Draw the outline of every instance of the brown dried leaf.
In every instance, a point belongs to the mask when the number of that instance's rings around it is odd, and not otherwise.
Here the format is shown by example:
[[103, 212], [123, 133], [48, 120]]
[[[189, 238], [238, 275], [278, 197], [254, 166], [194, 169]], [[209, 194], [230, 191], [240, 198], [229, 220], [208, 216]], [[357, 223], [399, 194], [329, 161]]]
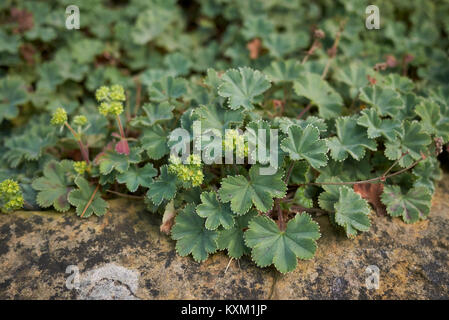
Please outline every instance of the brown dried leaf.
[[382, 183], [364, 183], [362, 184], [355, 184], [353, 187], [354, 191], [359, 194], [372, 205], [378, 215], [386, 215], [386, 209], [385, 205], [381, 202], [380, 198], [383, 192], [384, 186]]

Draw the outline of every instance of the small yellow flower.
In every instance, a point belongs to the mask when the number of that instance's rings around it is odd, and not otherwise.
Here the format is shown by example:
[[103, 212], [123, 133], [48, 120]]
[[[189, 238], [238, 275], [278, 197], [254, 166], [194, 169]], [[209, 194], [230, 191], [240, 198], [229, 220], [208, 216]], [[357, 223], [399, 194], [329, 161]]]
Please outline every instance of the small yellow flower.
[[80, 175], [84, 174], [87, 168], [87, 163], [84, 161], [76, 161], [78, 162], [74, 162], [73, 167], [76, 172]]
[[98, 102], [108, 99], [110, 93], [110, 89], [109, 88], [105, 86], [102, 86], [96, 90], [96, 98]]
[[64, 124], [67, 120], [68, 119], [67, 114], [64, 108], [57, 108], [55, 112], [54, 112], [51, 120], [51, 124], [56, 125], [60, 125]]
[[102, 115], [107, 116], [109, 114], [110, 110], [110, 104], [106, 102], [102, 102], [99, 107], [99, 111]]
[[87, 124], [88, 120], [86, 116], [82, 115], [77, 115], [79, 116], [75, 116], [73, 121], [75, 122], [73, 123], [79, 126], [83, 126], [83, 125]]
[[19, 209], [23, 207], [24, 201], [22, 193], [19, 184], [15, 181], [11, 179], [7, 179], [0, 183], [0, 211], [4, 212], [8, 212]]
[[125, 101], [126, 99], [124, 88], [120, 85], [113, 85], [110, 89], [110, 93], [109, 95], [112, 100], [121, 101]]
[[117, 101], [112, 101], [110, 104], [110, 106], [109, 113], [113, 115], [119, 115], [124, 111], [122, 103]]

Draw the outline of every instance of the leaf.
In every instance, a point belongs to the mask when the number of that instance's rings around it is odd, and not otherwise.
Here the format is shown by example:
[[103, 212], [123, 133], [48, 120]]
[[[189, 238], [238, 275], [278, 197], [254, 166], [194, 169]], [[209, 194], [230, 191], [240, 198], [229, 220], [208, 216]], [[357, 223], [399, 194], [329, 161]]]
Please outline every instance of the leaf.
[[235, 224], [230, 228], [219, 231], [219, 234], [217, 240], [218, 249], [222, 250], [227, 249], [229, 256], [233, 258], [238, 259], [244, 255], [242, 254], [249, 254], [251, 249], [247, 247], [244, 240], [244, 233], [248, 227], [249, 221], [257, 215], [257, 210], [250, 210], [246, 215], [235, 217]]
[[373, 206], [376, 211], [378, 215], [386, 215], [386, 209], [380, 199], [382, 192], [383, 194], [384, 185], [381, 183], [362, 183], [360, 184], [356, 184], [352, 187], [356, 193], [360, 194], [362, 198], [366, 200]]
[[6, 77], [0, 80], [0, 125], [5, 118], [9, 120], [14, 118], [18, 115], [19, 111], [17, 107], [27, 102], [28, 98], [27, 92], [25, 89], [25, 83], [19, 78]]
[[153, 166], [153, 164], [149, 163], [140, 168], [135, 166], [131, 166], [126, 172], [117, 175], [117, 181], [120, 183], [126, 183], [127, 188], [131, 192], [135, 192], [139, 186], [149, 187], [153, 181], [153, 177], [157, 175], [157, 170]]
[[319, 226], [307, 213], [298, 214], [287, 223], [286, 231], [281, 231], [273, 220], [265, 216], [258, 216], [252, 219], [249, 223], [249, 227], [244, 236], [246, 245], [252, 249], [252, 258], [259, 267], [264, 267], [273, 264], [280, 272], [284, 273], [295, 270], [297, 263], [297, 258], [304, 259], [311, 259], [314, 255], [317, 247], [316, 240], [320, 237]]
[[[398, 135], [398, 139], [385, 143], [385, 156], [391, 160], [396, 160], [400, 159], [399, 164], [402, 167], [406, 167], [412, 164], [414, 160], [420, 159], [425, 152], [428, 146], [431, 142], [430, 136], [423, 132], [421, 124], [416, 121], [404, 121]], [[407, 154], [406, 155], [402, 157], [403, 154]]]
[[394, 185], [392, 186], [385, 186], [381, 199], [383, 203], [387, 206], [387, 212], [393, 217], [401, 216], [406, 223], [413, 223], [427, 218], [430, 211], [431, 201], [432, 196], [426, 188], [422, 187], [414, 187], [404, 194], [399, 186]]
[[228, 107], [234, 110], [242, 107], [246, 110], [253, 110], [256, 97], [260, 95], [268, 89], [271, 85], [270, 81], [259, 71], [246, 67], [242, 68], [228, 70], [221, 78], [222, 82], [218, 89], [218, 94], [223, 97], [228, 98]]
[[231, 210], [239, 215], [242, 215], [249, 211], [253, 203], [257, 209], [265, 213], [273, 207], [273, 198], [283, 198], [286, 193], [286, 185], [282, 179], [283, 173], [280, 169], [273, 175], [260, 175], [260, 166], [256, 165], [251, 167], [249, 174], [249, 180], [241, 175], [227, 177], [222, 179], [221, 186], [218, 192], [222, 203], [231, 202]]
[[368, 138], [365, 129], [357, 124], [355, 119], [350, 117], [341, 117], [336, 119], [336, 123], [337, 137], [332, 137], [327, 140], [327, 144], [331, 151], [332, 158], [338, 161], [344, 161], [349, 155], [356, 160], [361, 160], [365, 154], [365, 148], [375, 151], [377, 148], [376, 142]]
[[195, 109], [194, 112], [199, 118], [201, 122], [201, 127], [203, 131], [210, 129], [215, 129], [219, 130], [223, 135], [226, 129], [230, 129], [232, 125], [237, 125], [242, 124], [243, 120], [243, 115], [241, 111], [237, 110], [233, 110], [225, 109], [216, 104], [210, 104], [212, 105], [205, 106], [203, 105]]
[[18, 50], [20, 45], [20, 36], [18, 35], [11, 35], [7, 34], [4, 30], [0, 30], [0, 52], [7, 52], [12, 54], [17, 53]]
[[358, 231], [368, 231], [371, 225], [369, 217], [370, 210], [366, 201], [367, 200], [362, 199], [360, 195], [353, 190], [346, 186], [339, 187], [339, 200], [334, 204], [335, 212], [335, 222], [344, 228], [348, 237], [356, 236]]
[[161, 126], [156, 125], [151, 128], [147, 129], [143, 131], [143, 136], [141, 139], [142, 147], [146, 152], [149, 158], [152, 159], [157, 160], [168, 154], [169, 150], [167, 143], [168, 142], [167, 133]]
[[93, 213], [97, 216], [102, 216], [107, 213], [108, 206], [107, 202], [101, 198], [101, 194], [95, 190], [98, 190], [89, 184], [88, 181], [81, 176], [79, 176], [75, 179], [75, 183], [79, 188], [71, 191], [68, 196], [68, 200], [70, 204], [76, 207], [76, 211], [77, 215], [86, 218], [90, 217]]
[[319, 115], [325, 119], [330, 119], [338, 116], [341, 114], [343, 103], [341, 96], [324, 80], [318, 74], [307, 72], [294, 83], [294, 89], [297, 95], [305, 97], [311, 101], [312, 105], [316, 105], [318, 107]]
[[129, 155], [120, 154], [115, 151], [109, 150], [96, 159], [96, 163], [99, 164], [100, 172], [102, 175], [106, 175], [110, 173], [114, 170], [118, 171], [119, 173], [123, 173], [127, 171], [131, 163], [137, 163], [141, 161], [141, 155], [140, 157], [141, 150], [137, 148], [132, 148]]
[[297, 60], [289, 59], [290, 60], [273, 61], [269, 67], [264, 70], [264, 71], [271, 80], [275, 82], [284, 82], [297, 80], [304, 71], [304, 67]]
[[369, 69], [366, 67], [357, 63], [350, 63], [349, 65], [341, 68], [337, 69], [335, 76], [337, 80], [346, 84], [351, 88], [357, 90], [354, 92], [356, 95], [356, 92], [367, 85], [368, 85], [368, 81], [367, 77], [369, 73]]
[[435, 190], [435, 185], [434, 181], [439, 181], [442, 177], [442, 170], [440, 169], [440, 165], [437, 158], [432, 157], [428, 157], [426, 160], [422, 161], [415, 166], [412, 171], [416, 178], [416, 180], [413, 185], [415, 187], [424, 187], [429, 190], [433, 194]]
[[45, 165], [43, 172], [43, 177], [38, 178], [33, 181], [32, 186], [35, 190], [39, 191], [37, 195], [36, 200], [40, 207], [45, 208], [52, 206], [59, 212], [66, 212], [71, 208], [67, 198], [69, 193], [73, 188], [73, 180], [70, 176], [70, 173], [74, 175], [73, 168], [73, 161], [65, 160], [59, 162], [52, 160]]
[[164, 63], [174, 76], [183, 76], [188, 75], [192, 66], [192, 61], [187, 57], [184, 54], [177, 52], [166, 55], [164, 58]]
[[218, 235], [217, 231], [207, 229], [204, 224], [205, 220], [197, 215], [195, 211], [195, 204], [187, 204], [185, 208], [176, 216], [174, 225], [171, 232], [173, 240], [177, 240], [176, 245], [176, 251], [181, 256], [186, 256], [191, 253], [195, 261], [200, 262], [206, 260], [209, 254], [214, 253], [217, 249], [216, 238], [217, 240]]
[[201, 204], [196, 207], [196, 211], [199, 216], [206, 219], [205, 225], [207, 229], [212, 230], [217, 229], [220, 225], [227, 229], [233, 227], [234, 223], [234, 214], [230, 208], [229, 204], [224, 204], [219, 202], [218, 198], [217, 193], [212, 191], [213, 192], [203, 192], [201, 195]]
[[305, 47], [308, 42], [308, 35], [296, 29], [294, 33], [269, 33], [268, 35], [264, 35], [263, 39], [263, 43], [265, 47], [269, 50], [269, 52], [273, 57], [281, 59], [285, 57], [288, 54], [300, 47]]
[[384, 78], [384, 85], [396, 91], [406, 93], [411, 92], [414, 88], [414, 84], [412, 80], [410, 78], [401, 76], [398, 74], [393, 73]]
[[169, 166], [165, 165], [160, 168], [160, 174], [158, 178], [150, 184], [149, 189], [147, 193], [147, 197], [152, 200], [155, 205], [160, 205], [163, 200], [169, 200], [173, 199], [176, 193], [177, 189], [176, 183], [177, 181], [177, 176], [167, 171]]
[[134, 28], [132, 29], [131, 36], [135, 43], [141, 45], [146, 44], [147, 42], [152, 40], [164, 32], [171, 23], [176, 19], [176, 15], [172, 11], [164, 9], [159, 6], [153, 6], [152, 8], [144, 11], [139, 14], [136, 21]]
[[293, 203], [301, 206], [307, 208], [312, 208], [313, 206], [313, 200], [306, 196], [306, 188], [304, 187], [298, 187], [293, 198]]
[[442, 137], [445, 143], [449, 141], [449, 124], [446, 119], [443, 118], [441, 114], [439, 105], [431, 100], [426, 100], [415, 107], [415, 112], [421, 119], [421, 123], [423, 127], [423, 131], [434, 135], [438, 137]]
[[304, 129], [296, 125], [293, 125], [288, 128], [288, 137], [282, 140], [281, 145], [282, 150], [288, 153], [292, 160], [300, 160], [305, 159], [313, 168], [317, 169], [320, 167], [325, 166], [327, 162], [327, 158], [326, 154], [328, 150], [325, 140], [320, 139], [320, 131], [314, 125], [309, 125]]
[[185, 79], [179, 78], [175, 78], [171, 76], [168, 76], [159, 81], [153, 82], [149, 89], [149, 95], [151, 100], [160, 102], [175, 99], [176, 99], [187, 93], [187, 88]]
[[389, 115], [393, 117], [399, 114], [404, 107], [404, 102], [398, 93], [392, 89], [384, 88], [377, 86], [370, 86], [361, 89], [360, 98], [363, 101], [376, 109], [381, 116], [385, 116]]
[[131, 122], [131, 126], [139, 126], [150, 127], [159, 122], [169, 120], [173, 118], [173, 111], [175, 107], [171, 104], [166, 101], [158, 104], [148, 103], [143, 105], [142, 108], [146, 116], [141, 116], [134, 118]]
[[362, 111], [360, 116], [357, 121], [357, 124], [367, 128], [368, 138], [373, 139], [382, 136], [391, 141], [396, 139], [396, 135], [400, 127], [400, 122], [392, 119], [381, 119], [375, 109], [371, 108]]
[[102, 41], [94, 39], [85, 38], [77, 41], [72, 41], [70, 44], [70, 50], [73, 57], [78, 63], [82, 65], [89, 63], [93, 61], [97, 55], [101, 54], [104, 49], [104, 45]]

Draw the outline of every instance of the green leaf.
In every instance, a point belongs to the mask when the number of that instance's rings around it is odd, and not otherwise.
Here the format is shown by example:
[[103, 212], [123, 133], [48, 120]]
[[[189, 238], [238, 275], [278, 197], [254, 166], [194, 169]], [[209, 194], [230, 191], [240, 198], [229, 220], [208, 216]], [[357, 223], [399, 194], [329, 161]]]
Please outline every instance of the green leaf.
[[191, 253], [195, 261], [200, 262], [206, 260], [209, 255], [217, 250], [217, 246], [216, 242], [218, 235], [217, 231], [210, 230], [205, 227], [205, 220], [197, 215], [195, 211], [195, 204], [189, 204], [175, 217], [175, 223], [171, 231], [172, 238], [177, 241], [176, 244], [176, 251], [181, 256], [186, 256]]
[[142, 108], [146, 116], [141, 116], [134, 118], [131, 122], [131, 126], [141, 126], [150, 127], [159, 122], [169, 120], [173, 118], [173, 111], [175, 107], [171, 104], [167, 102], [163, 102], [158, 104], [148, 103], [143, 105]]
[[69, 193], [73, 188], [73, 179], [70, 174], [74, 175], [73, 166], [73, 161], [65, 160], [59, 162], [52, 160], [45, 165], [43, 172], [43, 176], [33, 180], [32, 187], [39, 192], [37, 193], [36, 201], [40, 207], [45, 208], [52, 206], [59, 212], [66, 212], [71, 208], [67, 198]]
[[238, 259], [244, 254], [250, 254], [250, 248], [247, 247], [244, 240], [244, 233], [248, 227], [249, 221], [257, 215], [257, 210], [250, 210], [246, 215], [236, 217], [234, 226], [230, 228], [219, 231], [219, 234], [217, 240], [218, 249], [222, 250], [227, 249], [229, 256], [233, 258]]
[[70, 48], [72, 56], [79, 64], [86, 64], [92, 62], [97, 55], [101, 54], [104, 49], [104, 45], [102, 41], [94, 39], [85, 38], [80, 40], [74, 41], [71, 42]]
[[205, 225], [207, 229], [212, 230], [217, 229], [220, 225], [227, 229], [233, 227], [234, 223], [234, 217], [235, 215], [232, 211], [229, 204], [224, 204], [218, 201], [217, 193], [212, 191], [213, 192], [203, 192], [201, 195], [201, 204], [197, 206], [196, 211], [199, 216], [206, 219]]
[[390, 74], [386, 77], [384, 79], [384, 85], [396, 91], [406, 93], [410, 92], [414, 89], [414, 85], [413, 81], [409, 78], [408, 77], [404, 77], [394, 73], [395, 74]]
[[332, 158], [338, 161], [344, 161], [349, 155], [356, 160], [361, 160], [365, 154], [365, 148], [375, 151], [377, 148], [376, 142], [368, 138], [365, 129], [357, 124], [356, 119], [349, 117], [341, 117], [336, 120], [337, 137], [332, 137], [327, 140], [327, 144], [331, 151]]
[[361, 88], [360, 99], [369, 105], [374, 107], [378, 112], [381, 116], [385, 116], [389, 115], [393, 117], [399, 114], [404, 107], [404, 102], [398, 93], [392, 89], [384, 88], [377, 86], [370, 86], [362, 89]]
[[164, 63], [174, 76], [184, 76], [188, 74], [192, 66], [192, 61], [185, 56], [184, 54], [177, 52], [166, 55], [164, 58]]
[[259, 211], [266, 212], [272, 208], [273, 204], [273, 198], [284, 198], [286, 191], [286, 185], [282, 179], [283, 173], [280, 169], [273, 175], [261, 175], [259, 171], [260, 166], [251, 166], [248, 179], [241, 175], [227, 177], [222, 179], [221, 187], [219, 190], [219, 195], [222, 202], [231, 202], [231, 210], [239, 215], [245, 214], [252, 206], [253, 203]]
[[271, 80], [275, 82], [282, 82], [293, 81], [297, 80], [304, 71], [304, 68], [299, 61], [291, 59], [289, 60], [273, 61], [269, 67], [264, 70], [264, 71]]
[[96, 189], [93, 186], [89, 185], [89, 182], [81, 176], [79, 176], [75, 179], [75, 183], [79, 188], [71, 191], [68, 196], [68, 200], [70, 204], [76, 207], [76, 212], [78, 216], [83, 215], [83, 218], [89, 218], [93, 213], [97, 216], [102, 216], [107, 213], [108, 206], [107, 202], [101, 198], [101, 194], [98, 192], [94, 193]]
[[152, 101], [171, 101], [172, 99], [176, 99], [187, 93], [187, 88], [185, 79], [179, 78], [175, 78], [171, 76], [168, 76], [159, 81], [153, 82], [149, 89], [149, 96]]
[[[414, 160], [420, 159], [427, 149], [427, 147], [431, 142], [430, 136], [423, 131], [421, 124], [416, 121], [404, 121], [402, 126], [399, 131], [398, 139], [385, 143], [385, 156], [391, 160], [396, 160], [400, 159], [399, 164], [402, 167], [406, 167], [412, 164]], [[407, 154], [406, 155], [402, 157], [403, 154]]]
[[237, 110], [231, 110], [223, 108], [216, 104], [210, 104], [212, 105], [205, 106], [203, 105], [195, 109], [194, 112], [199, 118], [201, 122], [201, 127], [203, 131], [210, 129], [217, 129], [223, 134], [225, 133], [225, 129], [230, 129], [234, 125], [240, 125], [243, 121], [243, 115], [241, 111]]
[[99, 165], [101, 175], [106, 175], [110, 173], [114, 170], [118, 171], [119, 173], [123, 173], [127, 171], [131, 163], [137, 163], [141, 161], [141, 155], [140, 157], [141, 150], [137, 148], [132, 148], [129, 155], [117, 153], [115, 150], [109, 150], [99, 157], [96, 161]]
[[0, 30], [0, 52], [7, 52], [12, 54], [17, 53], [18, 50], [20, 45], [20, 36], [18, 35], [10, 35], [5, 32], [6, 31]]
[[352, 189], [346, 186], [339, 187], [339, 200], [334, 204], [335, 212], [335, 222], [340, 226], [344, 228], [348, 237], [352, 237], [356, 236], [358, 231], [368, 231], [371, 225], [369, 217], [370, 209], [366, 200], [362, 199], [362, 197]]
[[376, 110], [372, 108], [370, 108], [362, 111], [360, 116], [357, 121], [357, 124], [367, 128], [368, 138], [373, 139], [382, 136], [391, 141], [396, 139], [396, 135], [400, 127], [400, 122], [392, 119], [381, 119]]
[[308, 40], [308, 35], [296, 29], [294, 33], [271, 33], [263, 36], [263, 43], [265, 47], [269, 50], [269, 52], [273, 57], [281, 59], [285, 57], [288, 54], [300, 47], [306, 47]]
[[218, 94], [223, 97], [228, 98], [228, 106], [234, 110], [242, 107], [246, 110], [253, 110], [256, 97], [260, 95], [268, 89], [271, 85], [270, 81], [259, 71], [246, 67], [242, 68], [228, 70], [222, 77], [222, 82], [218, 89]]
[[131, 36], [135, 43], [141, 45], [146, 44], [147, 42], [152, 40], [164, 32], [171, 23], [176, 19], [176, 15], [172, 11], [162, 8], [158, 6], [153, 6], [152, 8], [144, 11], [139, 14], [136, 21], [134, 28], [132, 29]]
[[319, 129], [312, 125], [309, 125], [304, 129], [296, 125], [293, 125], [288, 128], [288, 137], [282, 140], [281, 145], [282, 150], [288, 153], [292, 160], [300, 160], [305, 159], [313, 168], [317, 169], [320, 167], [325, 166], [327, 162], [327, 158], [326, 154], [328, 150], [325, 139], [320, 139], [320, 133]]
[[147, 193], [147, 197], [152, 200], [155, 205], [160, 205], [163, 200], [169, 200], [173, 199], [176, 194], [177, 188], [177, 176], [167, 171], [169, 166], [165, 165], [160, 168], [160, 174], [158, 178], [150, 184], [149, 189]]
[[27, 102], [28, 98], [27, 92], [25, 89], [25, 83], [21, 79], [17, 78], [10, 77], [6, 77], [0, 80], [0, 125], [5, 118], [9, 120], [14, 118], [18, 115], [19, 111], [17, 107]]
[[297, 258], [304, 259], [311, 259], [314, 255], [317, 247], [316, 240], [320, 237], [319, 226], [307, 213], [298, 214], [287, 223], [286, 231], [281, 231], [273, 220], [265, 216], [258, 216], [250, 221], [248, 230], [245, 233], [245, 242], [252, 250], [252, 258], [258, 266], [263, 267], [273, 264], [280, 272], [284, 273], [295, 270], [297, 263]]
[[140, 168], [135, 166], [131, 166], [126, 172], [117, 175], [117, 181], [120, 183], [126, 183], [127, 188], [131, 192], [135, 192], [139, 186], [149, 187], [153, 181], [153, 177], [157, 175], [157, 171], [150, 162], [143, 167]]
[[433, 194], [435, 190], [435, 185], [434, 181], [439, 181], [442, 177], [442, 172], [439, 162], [435, 157], [429, 157], [425, 159], [427, 160], [422, 161], [415, 166], [412, 171], [416, 178], [416, 180], [413, 185], [415, 187], [424, 187], [429, 190]]
[[305, 97], [310, 100], [312, 104], [317, 106], [321, 117], [325, 119], [330, 119], [338, 116], [341, 114], [343, 103], [341, 96], [324, 80], [318, 74], [307, 72], [294, 83], [294, 89], [297, 95]]
[[440, 111], [440, 106], [436, 103], [430, 100], [426, 100], [418, 105], [415, 110], [416, 114], [421, 118], [421, 122], [423, 127], [423, 131], [434, 135], [438, 137], [442, 137], [445, 143], [449, 141], [449, 124], [446, 119], [443, 118]]
[[156, 125], [151, 128], [147, 129], [143, 131], [143, 136], [141, 139], [142, 147], [146, 152], [149, 158], [152, 159], [157, 160], [161, 158], [165, 155], [168, 154], [169, 150], [167, 143], [168, 139], [167, 137], [167, 133], [160, 125]]
[[430, 211], [431, 201], [432, 196], [426, 188], [422, 187], [415, 187], [411, 189], [406, 193], [402, 192], [399, 186], [394, 185], [392, 186], [385, 186], [384, 191], [381, 197], [381, 201], [386, 205], [388, 214], [394, 217], [402, 216], [403, 220], [407, 223], [413, 223], [427, 218]]
[[301, 206], [307, 208], [312, 208], [313, 206], [313, 200], [306, 196], [306, 188], [304, 187], [298, 187], [293, 198], [293, 203]]

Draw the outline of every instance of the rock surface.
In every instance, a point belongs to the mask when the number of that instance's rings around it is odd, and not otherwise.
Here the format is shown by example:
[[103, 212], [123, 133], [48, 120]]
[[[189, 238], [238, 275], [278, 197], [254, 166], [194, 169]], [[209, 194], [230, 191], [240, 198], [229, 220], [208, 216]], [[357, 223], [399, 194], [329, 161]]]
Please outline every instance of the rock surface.
[[[223, 253], [215, 254], [202, 264], [196, 263], [189, 257], [180, 257], [176, 254], [173, 241], [159, 232], [160, 217], [145, 211], [141, 203], [120, 199], [109, 202], [112, 210], [102, 218], [79, 219], [73, 212], [63, 214], [51, 212], [18, 212], [8, 215], [0, 215], [0, 299], [271, 299], [449, 299], [449, 176], [440, 183], [433, 201], [432, 211], [429, 219], [412, 225], [405, 224], [401, 220], [383, 216], [373, 216], [371, 230], [350, 241], [333, 229], [326, 216], [316, 217], [322, 233], [315, 259], [308, 261], [300, 261], [295, 271], [285, 275], [279, 274], [272, 268], [259, 269], [247, 258], [231, 262], [227, 271], [229, 260]], [[379, 270], [379, 286], [376, 290], [372, 270]]]

